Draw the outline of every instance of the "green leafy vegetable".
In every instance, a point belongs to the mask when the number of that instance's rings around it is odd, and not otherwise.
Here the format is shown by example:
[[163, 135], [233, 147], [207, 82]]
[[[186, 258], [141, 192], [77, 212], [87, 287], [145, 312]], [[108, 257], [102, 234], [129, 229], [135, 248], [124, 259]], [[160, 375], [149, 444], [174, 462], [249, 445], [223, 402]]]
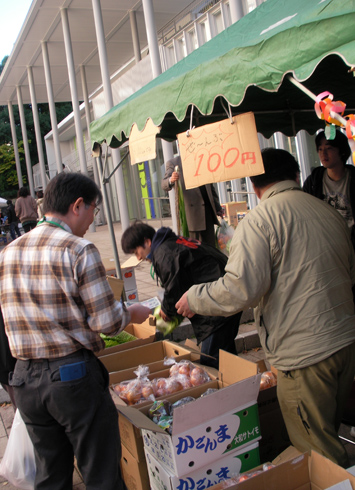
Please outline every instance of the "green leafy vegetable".
[[161, 307], [157, 306], [155, 309], [153, 314], [156, 319], [156, 328], [165, 336], [169, 334], [182, 322], [184, 318], [182, 315], [178, 315], [170, 320], [171, 321], [164, 321], [160, 314]]
[[110, 347], [128, 342], [138, 339], [136, 337], [124, 331], [123, 331], [118, 334], [118, 335], [111, 337], [101, 333], [100, 335], [103, 340], [104, 340], [105, 344], [105, 348]]

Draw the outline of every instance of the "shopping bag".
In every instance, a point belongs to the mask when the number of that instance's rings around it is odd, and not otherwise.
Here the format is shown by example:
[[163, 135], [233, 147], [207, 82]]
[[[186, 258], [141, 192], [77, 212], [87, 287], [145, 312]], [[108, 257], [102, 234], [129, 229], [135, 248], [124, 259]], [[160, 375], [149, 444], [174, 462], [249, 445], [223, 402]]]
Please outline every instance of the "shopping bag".
[[20, 413], [17, 408], [15, 415], [10, 434], [3, 458], [0, 465], [0, 474], [13, 485], [18, 489], [27, 490], [34, 490], [34, 483], [36, 471], [34, 451], [33, 445], [28, 434], [26, 426], [22, 419]]
[[230, 225], [223, 219], [221, 219], [220, 224], [217, 228], [216, 233], [216, 247], [226, 255], [229, 256], [229, 249], [230, 245], [235, 229]]

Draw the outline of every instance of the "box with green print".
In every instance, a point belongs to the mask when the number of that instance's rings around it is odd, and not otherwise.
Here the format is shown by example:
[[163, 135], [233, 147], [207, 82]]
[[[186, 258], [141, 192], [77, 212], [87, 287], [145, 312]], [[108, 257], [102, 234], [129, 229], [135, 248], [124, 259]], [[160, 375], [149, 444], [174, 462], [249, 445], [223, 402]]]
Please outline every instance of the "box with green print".
[[260, 464], [258, 442], [254, 442], [241, 449], [219, 459], [214, 461], [183, 476], [177, 476], [172, 473], [160, 462], [146, 450], [145, 452], [150, 483], [151, 490], [189, 490], [206, 489], [239, 474], [253, 469]]
[[[145, 449], [149, 452], [171, 472], [177, 476], [181, 476], [244, 447], [253, 442], [257, 441], [261, 438], [259, 422], [257, 400], [260, 383], [260, 376], [257, 372], [257, 365], [220, 350], [220, 364], [219, 379], [209, 384], [209, 388], [216, 388], [214, 392], [204, 397], [200, 397], [206, 390], [203, 385], [189, 391], [189, 395], [196, 400], [174, 409], [171, 435], [151, 421], [148, 416], [150, 406], [135, 409], [131, 407], [118, 407], [120, 414], [127, 418], [137, 427], [141, 429]], [[172, 403], [180, 399], [181, 395], [176, 394], [166, 398]]]

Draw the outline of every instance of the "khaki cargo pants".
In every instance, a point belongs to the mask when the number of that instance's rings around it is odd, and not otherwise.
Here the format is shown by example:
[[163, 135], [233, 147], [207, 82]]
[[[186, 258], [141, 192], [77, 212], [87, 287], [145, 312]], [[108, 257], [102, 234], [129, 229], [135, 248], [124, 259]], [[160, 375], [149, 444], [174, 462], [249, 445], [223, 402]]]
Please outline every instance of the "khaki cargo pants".
[[355, 375], [355, 342], [337, 352], [328, 358], [312, 366], [301, 369], [289, 371], [278, 371], [277, 393], [281, 409], [291, 442], [299, 451], [304, 452], [314, 450], [347, 469], [349, 462], [346, 450], [338, 437], [338, 433], [343, 413]]

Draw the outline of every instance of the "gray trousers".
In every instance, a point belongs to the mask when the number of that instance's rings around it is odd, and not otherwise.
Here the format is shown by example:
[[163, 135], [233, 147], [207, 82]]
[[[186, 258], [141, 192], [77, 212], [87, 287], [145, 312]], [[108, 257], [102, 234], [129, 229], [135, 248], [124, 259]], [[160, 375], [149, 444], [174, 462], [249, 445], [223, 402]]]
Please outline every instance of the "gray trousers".
[[[14, 387], [16, 402], [34, 446], [37, 471], [34, 489], [59, 490], [72, 490], [72, 484], [75, 456], [87, 490], [123, 490], [125, 487], [120, 471], [121, 448], [118, 425], [118, 414], [108, 389], [108, 374], [106, 369], [93, 353], [83, 349], [74, 354], [53, 360], [41, 360], [17, 361], [10, 384]], [[68, 364], [75, 363], [85, 361], [86, 373], [82, 378], [71, 381], [61, 381], [59, 367]]]

